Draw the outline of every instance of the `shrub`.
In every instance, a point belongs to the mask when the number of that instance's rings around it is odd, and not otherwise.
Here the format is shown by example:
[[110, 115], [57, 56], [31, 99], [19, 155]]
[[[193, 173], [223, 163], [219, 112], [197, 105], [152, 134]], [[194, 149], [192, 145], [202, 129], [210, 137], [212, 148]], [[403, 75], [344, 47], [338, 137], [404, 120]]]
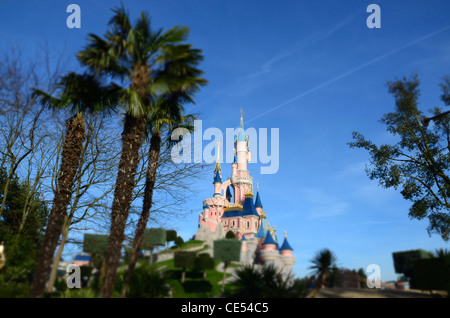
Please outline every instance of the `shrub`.
[[132, 275], [130, 282], [129, 291], [126, 297], [133, 298], [160, 298], [167, 297], [170, 291], [170, 287], [165, 281], [160, 272], [152, 266], [144, 262], [143, 262], [141, 266], [135, 268]]
[[179, 236], [178, 235], [174, 241], [175, 245], [179, 246], [183, 244], [184, 242], [183, 238]]
[[230, 231], [227, 232], [225, 238], [228, 239], [236, 239], [236, 236], [234, 232], [230, 230]]

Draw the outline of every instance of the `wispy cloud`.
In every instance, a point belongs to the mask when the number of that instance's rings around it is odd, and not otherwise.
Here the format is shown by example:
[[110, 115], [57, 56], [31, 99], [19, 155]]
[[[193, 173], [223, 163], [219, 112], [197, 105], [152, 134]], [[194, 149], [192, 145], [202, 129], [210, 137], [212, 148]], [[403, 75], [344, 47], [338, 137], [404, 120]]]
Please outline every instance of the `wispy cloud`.
[[450, 29], [450, 25], [447, 26], [418, 38], [415, 40], [401, 46], [377, 57], [371, 60], [353, 68], [343, 73], [320, 84], [297, 95], [271, 108], [266, 111], [261, 113], [250, 119], [245, 121], [246, 124], [258, 118], [266, 115], [297, 100], [306, 96], [316, 91], [348, 76], [377, 62], [395, 54], [405, 49], [423, 41], [434, 36]]
[[296, 43], [292, 49], [281, 52], [277, 54], [268, 60], [261, 66], [260, 70], [245, 76], [239, 79], [238, 81], [241, 81], [257, 77], [267, 73], [271, 72], [273, 65], [283, 60], [296, 53], [302, 49], [312, 46], [328, 38], [348, 24], [353, 20], [353, 16], [349, 16], [344, 20], [339, 23], [332, 28], [328, 30], [317, 31]]

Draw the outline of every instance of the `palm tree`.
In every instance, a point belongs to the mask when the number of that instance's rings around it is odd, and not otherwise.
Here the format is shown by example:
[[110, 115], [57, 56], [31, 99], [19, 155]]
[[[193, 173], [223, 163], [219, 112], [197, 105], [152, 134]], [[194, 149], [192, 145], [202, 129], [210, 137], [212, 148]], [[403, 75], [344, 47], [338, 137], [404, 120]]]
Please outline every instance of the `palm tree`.
[[192, 132], [193, 130], [193, 121], [196, 119], [194, 115], [182, 115], [184, 109], [183, 103], [192, 101], [188, 95], [184, 93], [176, 93], [160, 96], [154, 106], [154, 110], [149, 117], [148, 130], [151, 135], [148, 166], [147, 168], [142, 211], [136, 228], [135, 235], [128, 265], [127, 273], [125, 275], [121, 293], [121, 297], [126, 297], [130, 280], [137, 261], [140, 248], [144, 232], [147, 225], [152, 205], [152, 200], [159, 162], [160, 151], [162, 143], [162, 131], [166, 128], [168, 137], [167, 143], [170, 145], [174, 143], [170, 139], [171, 131], [179, 127], [185, 128]]
[[316, 285], [312, 292], [306, 298], [313, 298], [318, 293], [322, 286], [325, 282], [327, 277], [333, 269], [337, 267], [336, 262], [337, 262], [337, 258], [334, 253], [330, 249], [325, 248], [318, 251], [315, 256], [311, 261], [314, 264], [309, 268], [314, 270], [314, 272], [316, 279]]
[[103, 86], [94, 76], [85, 74], [81, 75], [72, 72], [65, 76], [59, 81], [58, 86], [61, 92], [58, 98], [39, 90], [34, 90], [33, 98], [37, 98], [43, 106], [55, 109], [68, 109], [72, 116], [67, 121], [64, 142], [62, 147], [61, 164], [58, 176], [52, 208], [49, 216], [44, 238], [42, 249], [39, 256], [38, 265], [32, 286], [31, 297], [42, 297], [48, 275], [50, 271], [54, 252], [61, 234], [68, 207], [72, 197], [74, 177], [79, 167], [80, 158], [85, 137], [84, 113], [97, 112], [112, 109], [114, 94], [117, 89], [116, 85]]
[[148, 15], [143, 12], [133, 26], [125, 9], [121, 7], [113, 10], [115, 14], [109, 23], [110, 27], [105, 35], [105, 39], [93, 34], [89, 35], [89, 45], [77, 55], [81, 63], [98, 75], [104, 74], [116, 78], [120, 78], [126, 85], [121, 94], [121, 104], [125, 109], [124, 129], [122, 135], [122, 149], [111, 214], [111, 227], [109, 243], [105, 253], [105, 261], [106, 269], [102, 289], [102, 297], [111, 297], [116, 277], [117, 269], [120, 259], [126, 221], [128, 217], [135, 182], [134, 178], [139, 160], [139, 152], [146, 130], [148, 116], [151, 112], [155, 100], [155, 96], [165, 94], [172, 91], [192, 91], [196, 85], [203, 85], [207, 82], [199, 76], [204, 73], [196, 68], [202, 57], [199, 50], [192, 49], [190, 44], [179, 44], [187, 39], [189, 28], [177, 26], [165, 32], [151, 30]]
[[238, 269], [236, 273], [236, 280], [232, 283], [234, 287], [232, 293], [228, 296], [236, 298], [296, 298], [294, 297], [304, 296], [305, 287], [299, 280], [294, 280], [292, 274], [287, 275], [283, 275], [282, 272], [273, 265], [265, 265], [261, 268], [257, 268], [253, 265], [251, 266], [247, 265]]

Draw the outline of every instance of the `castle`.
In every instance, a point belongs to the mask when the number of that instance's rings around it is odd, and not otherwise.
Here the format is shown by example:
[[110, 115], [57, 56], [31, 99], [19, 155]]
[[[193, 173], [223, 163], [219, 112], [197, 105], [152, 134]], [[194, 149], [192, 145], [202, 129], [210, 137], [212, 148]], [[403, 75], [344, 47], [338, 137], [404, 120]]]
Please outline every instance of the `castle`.
[[228, 231], [232, 231], [238, 239], [242, 241], [241, 262], [245, 264], [273, 264], [286, 275], [292, 272], [292, 268], [295, 262], [295, 258], [292, 254], [293, 250], [287, 240], [286, 230], [283, 243], [280, 248], [276, 233], [276, 227], [270, 225], [265, 211], [262, 204], [258, 184], [255, 202], [253, 198], [253, 179], [247, 169], [247, 164], [251, 158], [251, 153], [249, 149], [249, 138], [245, 135], [243, 121], [242, 110], [239, 132], [234, 144], [235, 152], [231, 178], [223, 183], [221, 175], [222, 171], [218, 152], [214, 173], [214, 197], [203, 200], [203, 212], [199, 213], [198, 230], [195, 239], [208, 242], [211, 247], [214, 240], [223, 239]]

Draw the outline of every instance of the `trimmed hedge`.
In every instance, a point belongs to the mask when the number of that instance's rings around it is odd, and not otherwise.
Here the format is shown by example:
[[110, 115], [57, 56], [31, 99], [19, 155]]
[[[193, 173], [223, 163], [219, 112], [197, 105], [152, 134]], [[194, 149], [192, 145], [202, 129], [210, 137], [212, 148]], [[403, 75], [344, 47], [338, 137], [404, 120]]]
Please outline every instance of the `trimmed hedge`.
[[431, 258], [429, 259], [419, 259], [414, 261], [414, 276], [415, 280], [416, 288], [424, 290], [441, 290], [450, 291], [450, 260], [441, 258]]
[[196, 256], [196, 252], [177, 252], [175, 253], [174, 254], [174, 265], [175, 267], [184, 268], [193, 268], [195, 263]]
[[83, 246], [83, 250], [84, 252], [98, 255], [103, 255], [105, 252], [108, 244], [109, 238], [109, 236], [107, 235], [93, 234], [89, 234], [85, 233], [84, 235]]
[[224, 239], [220, 240], [214, 240], [214, 260], [222, 262], [240, 261], [241, 249], [241, 241], [237, 240], [229, 239]]
[[199, 270], [210, 270], [214, 269], [215, 265], [215, 262], [213, 258], [207, 253], [201, 253], [195, 258], [194, 265], [194, 269]]
[[145, 229], [141, 245], [141, 249], [144, 250], [149, 250], [157, 246], [165, 246], [166, 244], [166, 232], [164, 229], [160, 228], [152, 228], [148, 229]]
[[412, 250], [408, 251], [396, 252], [392, 253], [393, 257], [395, 272], [398, 273], [404, 274], [404, 276], [410, 278], [411, 288], [415, 288], [414, 266], [413, 264], [415, 260], [422, 259], [428, 259], [433, 258], [433, 253], [423, 250], [419, 249], [417, 250]]

